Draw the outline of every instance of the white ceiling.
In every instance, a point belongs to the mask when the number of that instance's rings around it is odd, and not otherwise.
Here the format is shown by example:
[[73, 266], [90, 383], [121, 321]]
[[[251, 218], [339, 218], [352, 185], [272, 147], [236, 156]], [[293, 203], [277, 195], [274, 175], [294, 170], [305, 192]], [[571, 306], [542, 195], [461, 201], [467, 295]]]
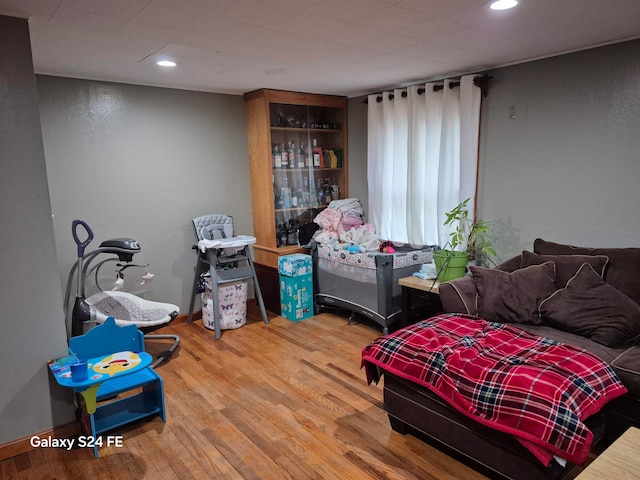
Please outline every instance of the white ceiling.
[[[29, 18], [35, 72], [42, 74], [233, 94], [264, 88], [344, 95], [351, 97], [455, 74], [477, 72], [490, 68], [640, 37], [640, 0], [522, 0], [514, 10], [494, 12], [485, 7], [486, 0], [0, 0], [0, 14]], [[179, 64], [175, 69], [163, 69], [154, 63], [161, 57], [171, 58]]]

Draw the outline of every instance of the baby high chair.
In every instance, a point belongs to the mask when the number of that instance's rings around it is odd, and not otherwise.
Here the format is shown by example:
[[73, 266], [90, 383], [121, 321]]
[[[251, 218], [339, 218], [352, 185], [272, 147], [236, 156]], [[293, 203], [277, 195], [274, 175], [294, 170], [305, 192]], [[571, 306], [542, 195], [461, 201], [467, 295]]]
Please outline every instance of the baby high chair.
[[[71, 315], [71, 338], [81, 335], [97, 324], [103, 324], [108, 317], [113, 317], [117, 326], [135, 325], [143, 334], [145, 339], [173, 340], [172, 346], [160, 353], [150, 367], [154, 367], [171, 356], [181, 340], [178, 335], [149, 335], [149, 333], [172, 322], [179, 314], [179, 307], [173, 304], [151, 301], [130, 293], [116, 290], [99, 292], [85, 299], [85, 288], [88, 275], [95, 271], [96, 287], [100, 267], [105, 263], [111, 261], [122, 261], [128, 263], [118, 271], [118, 279], [123, 278], [122, 271], [129, 266], [133, 256], [141, 251], [139, 243], [131, 238], [117, 238], [103, 241], [97, 249], [85, 254], [85, 249], [95, 236], [85, 221], [74, 220], [72, 224], [72, 234], [77, 246], [78, 259], [70, 271], [65, 298], [65, 310], [68, 303], [74, 275], [77, 270], [77, 287], [75, 301]], [[100, 254], [113, 254], [117, 257], [110, 257], [100, 262], [93, 268], [89, 269], [92, 261]], [[78, 234], [80, 226], [84, 229], [85, 239], [81, 240]]]
[[198, 243], [193, 248], [197, 249], [197, 259], [188, 315], [186, 323], [191, 323], [195, 299], [202, 274], [208, 270], [210, 274], [212, 283], [213, 310], [215, 338], [219, 339], [221, 335], [221, 330], [219, 310], [218, 286], [227, 283], [245, 279], [253, 279], [256, 300], [258, 301], [264, 323], [269, 324], [259, 284], [253, 263], [249, 246], [255, 243], [255, 237], [246, 235], [234, 236], [233, 220], [231, 216], [219, 214], [209, 214], [192, 219], [195, 235]]

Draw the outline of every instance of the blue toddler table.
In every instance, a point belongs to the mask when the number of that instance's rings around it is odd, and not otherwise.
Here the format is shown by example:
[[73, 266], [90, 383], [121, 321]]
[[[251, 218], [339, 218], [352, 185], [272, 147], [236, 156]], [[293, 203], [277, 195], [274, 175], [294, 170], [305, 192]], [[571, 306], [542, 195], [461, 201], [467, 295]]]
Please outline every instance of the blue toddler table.
[[[63, 387], [72, 388], [78, 397], [83, 427], [93, 438], [94, 457], [98, 458], [98, 435], [104, 432], [148, 416], [159, 414], [164, 422], [166, 418], [163, 384], [161, 377], [150, 366], [153, 357], [144, 351], [143, 334], [134, 325], [123, 327], [116, 326], [114, 320], [110, 317], [101, 325], [90, 330], [86, 335], [70, 338], [70, 355], [50, 361], [48, 365], [57, 382]], [[87, 362], [88, 375], [86, 380], [74, 381], [71, 372], [71, 365], [79, 361]], [[142, 387], [141, 393], [118, 398], [118, 394]]]

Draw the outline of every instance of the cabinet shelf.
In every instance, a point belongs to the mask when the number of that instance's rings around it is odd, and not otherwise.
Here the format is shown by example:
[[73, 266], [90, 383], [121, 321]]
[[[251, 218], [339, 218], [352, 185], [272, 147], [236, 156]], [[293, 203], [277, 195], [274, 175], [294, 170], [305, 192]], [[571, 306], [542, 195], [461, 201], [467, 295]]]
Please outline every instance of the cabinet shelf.
[[291, 207], [283, 208], [276, 208], [275, 211], [277, 213], [294, 212], [314, 210], [321, 210], [325, 209], [329, 205], [312, 205], [310, 206]]
[[303, 133], [309, 132], [310, 133], [320, 133], [318, 134], [327, 133], [337, 133], [341, 134], [343, 131], [342, 129], [322, 128], [315, 128], [293, 127], [280, 127], [270, 126], [271, 130], [274, 131], [290, 132]]
[[280, 172], [284, 173], [291, 172], [313, 172], [336, 171], [341, 171], [345, 167], [327, 167], [319, 168], [311, 167], [289, 168], [281, 168], [273, 167], [273, 172]]

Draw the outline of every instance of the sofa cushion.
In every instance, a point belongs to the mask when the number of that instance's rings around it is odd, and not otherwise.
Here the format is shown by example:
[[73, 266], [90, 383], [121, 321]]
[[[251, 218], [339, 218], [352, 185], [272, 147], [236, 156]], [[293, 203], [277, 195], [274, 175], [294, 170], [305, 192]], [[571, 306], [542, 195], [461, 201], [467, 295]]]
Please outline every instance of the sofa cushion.
[[573, 255], [577, 254], [584, 255], [604, 255], [609, 257], [609, 264], [606, 270], [604, 279], [610, 284], [640, 305], [640, 248], [596, 248], [578, 247], [549, 242], [539, 238], [534, 241], [534, 252], [538, 254], [551, 255]]
[[540, 265], [535, 265], [509, 273], [495, 269], [472, 266], [470, 268], [476, 282], [478, 309], [478, 315], [487, 320], [508, 323], [521, 323], [538, 324], [542, 323], [538, 313], [538, 304], [556, 290], [555, 281], [555, 263], [547, 262]]
[[574, 277], [567, 282], [566, 287], [556, 291], [540, 303], [539, 312], [544, 322], [559, 329], [589, 338], [594, 341], [613, 348], [634, 345], [640, 336], [640, 306], [628, 297], [604, 281], [591, 265], [584, 263]]
[[521, 267], [524, 268], [533, 265], [537, 265], [549, 261], [553, 261], [556, 265], [556, 285], [559, 289], [565, 287], [569, 279], [573, 277], [584, 263], [589, 263], [600, 276], [604, 278], [605, 271], [609, 260], [607, 256], [601, 255], [541, 255], [527, 251], [523, 251], [521, 255]]

